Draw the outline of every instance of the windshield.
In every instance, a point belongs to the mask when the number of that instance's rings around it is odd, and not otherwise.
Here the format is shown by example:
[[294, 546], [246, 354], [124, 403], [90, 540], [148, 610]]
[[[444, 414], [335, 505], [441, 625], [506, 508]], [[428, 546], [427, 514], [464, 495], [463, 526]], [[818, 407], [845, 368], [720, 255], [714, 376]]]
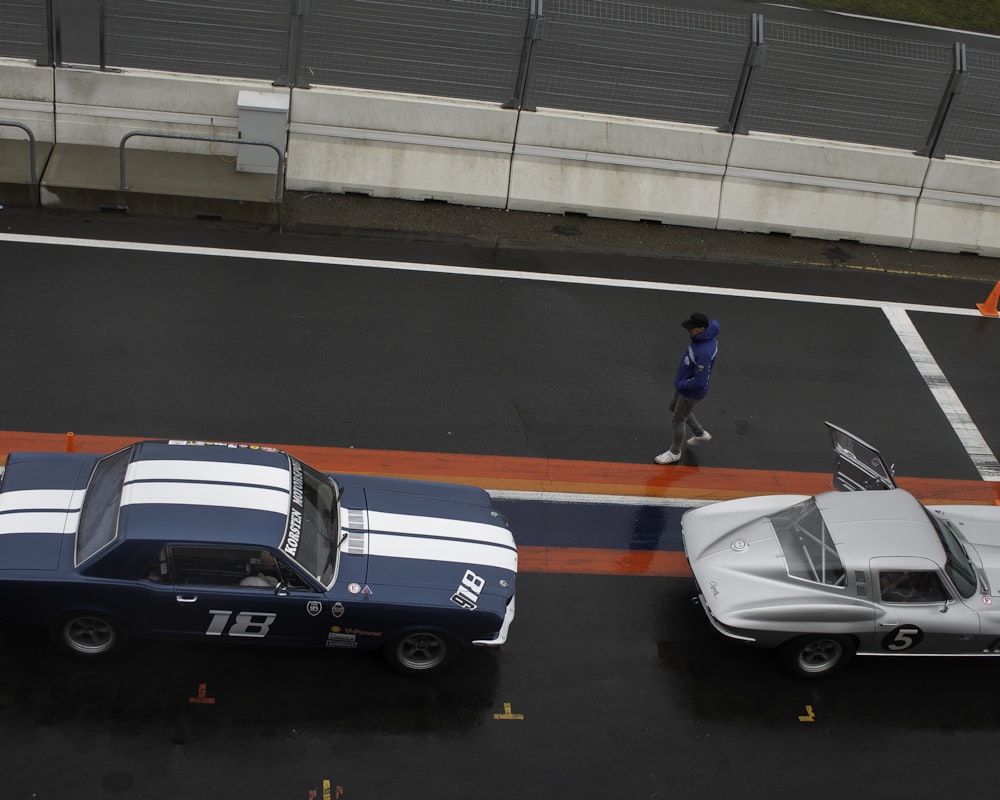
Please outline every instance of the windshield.
[[924, 509], [939, 537], [946, 553], [945, 570], [963, 598], [969, 598], [976, 592], [978, 585], [975, 570], [964, 547], [946, 520], [945, 520]]
[[290, 457], [292, 480], [291, 506], [288, 525], [281, 549], [321, 583], [327, 589], [332, 586], [336, 573], [338, 552], [339, 516], [339, 490], [333, 479]]
[[76, 542], [76, 563], [80, 564], [116, 539], [118, 515], [124, 478], [132, 452], [131, 447], [101, 459], [95, 468], [85, 495]]
[[841, 587], [846, 586], [846, 573], [838, 551], [814, 498], [810, 499], [768, 517], [772, 525], [786, 563], [786, 568], [789, 576], [830, 586]]

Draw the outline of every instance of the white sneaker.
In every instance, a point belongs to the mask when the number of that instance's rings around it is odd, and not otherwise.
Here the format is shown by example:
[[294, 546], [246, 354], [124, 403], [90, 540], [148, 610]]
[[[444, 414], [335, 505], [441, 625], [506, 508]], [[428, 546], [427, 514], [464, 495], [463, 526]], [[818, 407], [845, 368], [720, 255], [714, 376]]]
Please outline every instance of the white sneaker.
[[690, 437], [687, 441], [687, 444], [692, 445], [696, 445], [710, 441], [712, 438], [711, 434], [707, 431], [703, 431], [702, 434]]
[[670, 449], [654, 457], [655, 464], [669, 464], [678, 461], [681, 457], [681, 453], [673, 453]]

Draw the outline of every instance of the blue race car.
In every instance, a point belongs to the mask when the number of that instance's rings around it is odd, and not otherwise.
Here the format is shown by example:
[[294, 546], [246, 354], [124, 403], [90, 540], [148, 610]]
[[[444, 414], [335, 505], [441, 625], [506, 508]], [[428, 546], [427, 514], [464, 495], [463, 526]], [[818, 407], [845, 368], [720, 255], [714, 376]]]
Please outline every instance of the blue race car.
[[97, 660], [121, 651], [131, 637], [238, 642], [381, 650], [390, 666], [405, 674], [428, 674], [444, 668], [465, 645], [498, 646], [505, 642], [514, 615], [517, 549], [505, 518], [493, 509], [487, 492], [468, 486], [321, 473], [280, 450], [247, 445], [144, 441], [107, 456], [79, 453], [11, 453], [0, 475], [0, 617], [11, 622], [48, 625], [56, 645], [76, 656]]

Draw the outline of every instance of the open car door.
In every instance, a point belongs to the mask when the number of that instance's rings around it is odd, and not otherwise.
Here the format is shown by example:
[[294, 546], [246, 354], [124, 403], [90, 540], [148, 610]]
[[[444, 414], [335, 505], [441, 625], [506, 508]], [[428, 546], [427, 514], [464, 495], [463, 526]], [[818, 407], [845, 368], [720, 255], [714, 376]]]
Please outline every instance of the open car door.
[[878, 450], [847, 431], [827, 421], [826, 425], [830, 431], [834, 450], [837, 456], [832, 482], [838, 491], [855, 491], [897, 488], [892, 469], [885, 461]]

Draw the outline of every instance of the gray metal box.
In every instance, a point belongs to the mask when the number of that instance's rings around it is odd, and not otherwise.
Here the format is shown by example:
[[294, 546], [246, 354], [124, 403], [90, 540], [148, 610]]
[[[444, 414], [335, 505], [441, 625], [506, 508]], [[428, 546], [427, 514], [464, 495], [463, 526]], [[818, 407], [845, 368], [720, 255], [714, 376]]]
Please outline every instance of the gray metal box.
[[[289, 94], [240, 91], [238, 97], [239, 123], [239, 138], [252, 141], [273, 143], [281, 154], [285, 153], [289, 107]], [[238, 145], [237, 150], [237, 171], [273, 174], [277, 174], [278, 156], [271, 148], [254, 145]]]

